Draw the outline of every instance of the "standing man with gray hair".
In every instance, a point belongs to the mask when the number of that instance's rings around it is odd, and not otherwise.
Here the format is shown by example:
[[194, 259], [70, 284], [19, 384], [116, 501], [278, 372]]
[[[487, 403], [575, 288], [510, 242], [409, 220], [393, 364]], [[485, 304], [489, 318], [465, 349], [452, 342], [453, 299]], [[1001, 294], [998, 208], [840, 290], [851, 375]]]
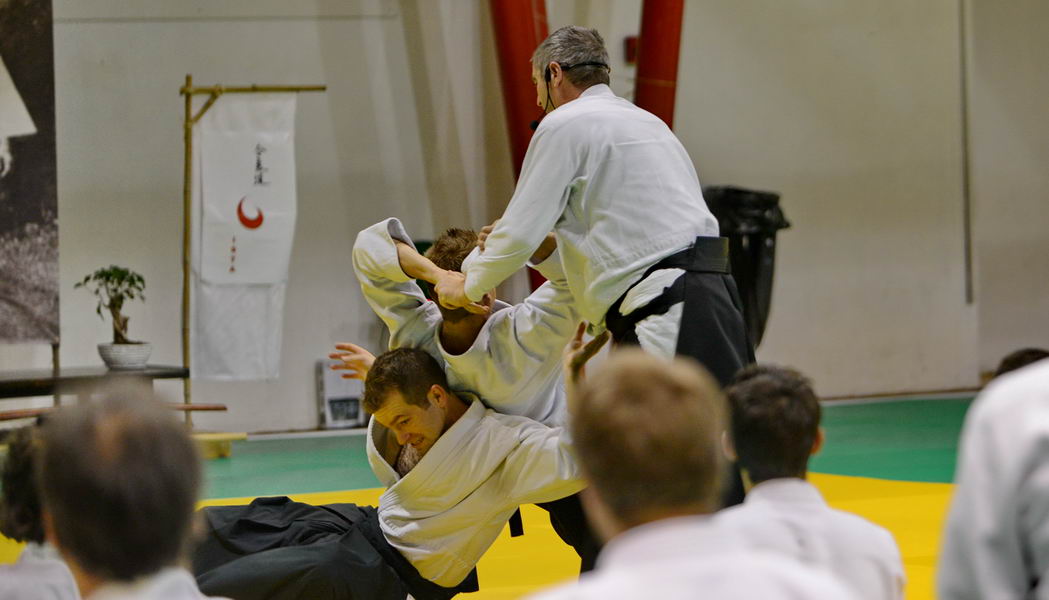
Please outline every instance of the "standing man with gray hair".
[[[483, 295], [525, 264], [550, 230], [555, 231], [563, 268], [579, 314], [597, 331], [607, 327], [618, 344], [639, 344], [644, 351], [663, 357], [686, 355], [698, 360], [724, 385], [755, 356], [746, 334], [738, 291], [729, 271], [727, 239], [719, 237], [719, 224], [706, 205], [696, 171], [686, 150], [662, 120], [610, 91], [609, 62], [603, 39], [596, 30], [571, 25], [557, 30], [538, 46], [532, 58], [532, 79], [536, 86], [537, 104], [547, 113], [530, 142], [516, 190], [504, 214], [484, 241], [484, 250], [467, 258], [460, 273], [446, 272], [435, 286], [443, 306], [473, 310]], [[726, 493], [725, 504], [737, 504], [743, 499], [742, 484], [736, 472]]]
[[461, 273], [449, 273], [435, 286], [443, 306], [477, 308], [473, 303], [523, 265], [551, 230], [555, 231], [564, 269], [579, 312], [595, 329], [608, 328], [617, 342], [639, 344], [645, 351], [666, 357], [684, 353], [705, 365], [723, 385], [754, 356], [745, 332], [735, 284], [728, 274], [727, 240], [719, 238], [718, 223], [705, 204], [697, 174], [686, 151], [663, 120], [614, 95], [609, 86], [608, 52], [598, 31], [570, 25], [554, 32], [534, 51], [531, 76], [536, 86], [538, 105], [548, 114], [539, 125], [529, 145], [516, 190], [504, 214], [486, 238], [483, 251], [468, 258]]

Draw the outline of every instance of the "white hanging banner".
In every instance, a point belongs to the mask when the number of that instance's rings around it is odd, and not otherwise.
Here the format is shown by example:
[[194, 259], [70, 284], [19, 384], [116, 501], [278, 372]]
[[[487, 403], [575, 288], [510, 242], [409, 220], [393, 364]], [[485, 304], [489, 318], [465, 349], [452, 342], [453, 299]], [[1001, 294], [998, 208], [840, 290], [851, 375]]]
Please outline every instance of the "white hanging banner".
[[286, 280], [295, 224], [294, 94], [266, 95], [247, 94], [221, 97], [199, 122], [201, 145], [202, 231], [201, 276], [207, 283], [238, 283], [275, 284]]
[[194, 204], [193, 278], [191, 375], [197, 379], [236, 380], [273, 379], [279, 375], [284, 293], [294, 235], [296, 208], [294, 146], [295, 94], [248, 94], [222, 96], [195, 126], [199, 183]]

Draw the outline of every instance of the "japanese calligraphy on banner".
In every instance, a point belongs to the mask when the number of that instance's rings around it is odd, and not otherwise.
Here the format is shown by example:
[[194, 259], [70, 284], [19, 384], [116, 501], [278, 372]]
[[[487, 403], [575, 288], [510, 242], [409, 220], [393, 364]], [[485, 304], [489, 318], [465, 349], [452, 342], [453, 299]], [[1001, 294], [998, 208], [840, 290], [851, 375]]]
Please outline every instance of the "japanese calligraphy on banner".
[[296, 211], [294, 145], [295, 95], [244, 94], [222, 96], [195, 126], [196, 170], [200, 175], [195, 191], [194, 214], [191, 373], [195, 379], [230, 380], [272, 379], [279, 376], [284, 297], [293, 240]]
[[202, 223], [201, 242], [201, 278], [210, 283], [276, 283], [286, 280], [294, 232], [296, 199], [295, 194], [294, 129], [295, 95], [262, 95], [224, 96], [200, 121]]

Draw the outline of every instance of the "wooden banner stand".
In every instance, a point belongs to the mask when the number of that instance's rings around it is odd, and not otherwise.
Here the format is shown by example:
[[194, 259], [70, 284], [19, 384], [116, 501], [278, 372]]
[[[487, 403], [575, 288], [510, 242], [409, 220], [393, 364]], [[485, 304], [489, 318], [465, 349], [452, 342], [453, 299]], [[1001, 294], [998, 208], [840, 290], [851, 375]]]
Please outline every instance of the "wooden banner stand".
[[[185, 103], [184, 122], [184, 178], [183, 201], [183, 276], [182, 299], [182, 351], [183, 367], [190, 368], [190, 298], [191, 262], [190, 252], [192, 227], [193, 127], [223, 94], [323, 92], [327, 90], [325, 85], [294, 86], [274, 85], [226, 86], [219, 85], [200, 87], [194, 87], [191, 75], [187, 73], [184, 86], [180, 88], [180, 94], [184, 96]], [[211, 454], [210, 445], [219, 444], [218, 455], [229, 456], [229, 440], [244, 439], [245, 434], [241, 433], [214, 434], [197, 434], [198, 440], [205, 445], [205, 455]], [[192, 396], [191, 377], [184, 379], [183, 401], [187, 408], [184, 412], [187, 426], [192, 427]], [[197, 112], [193, 114], [193, 99], [194, 95], [205, 95], [209, 97]]]

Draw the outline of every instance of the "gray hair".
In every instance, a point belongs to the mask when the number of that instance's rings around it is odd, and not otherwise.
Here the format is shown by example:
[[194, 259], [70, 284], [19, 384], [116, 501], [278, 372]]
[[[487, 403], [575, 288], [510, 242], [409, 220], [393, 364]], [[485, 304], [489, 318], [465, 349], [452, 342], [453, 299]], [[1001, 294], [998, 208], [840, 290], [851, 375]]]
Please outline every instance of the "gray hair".
[[[535, 50], [531, 59], [533, 67], [542, 75], [549, 64], [554, 61], [561, 66], [570, 82], [577, 87], [584, 89], [599, 83], [609, 84], [609, 56], [602, 37], [597, 30], [578, 26], [565, 26], [550, 34]], [[575, 66], [584, 63], [601, 63], [598, 65]]]
[[104, 580], [130, 581], [179, 562], [190, 534], [192, 517], [202, 471], [193, 441], [169, 411], [147, 395], [128, 395], [60, 410], [42, 426], [42, 444], [36, 459], [37, 477], [45, 511], [51, 513], [59, 546], [85, 571]]

